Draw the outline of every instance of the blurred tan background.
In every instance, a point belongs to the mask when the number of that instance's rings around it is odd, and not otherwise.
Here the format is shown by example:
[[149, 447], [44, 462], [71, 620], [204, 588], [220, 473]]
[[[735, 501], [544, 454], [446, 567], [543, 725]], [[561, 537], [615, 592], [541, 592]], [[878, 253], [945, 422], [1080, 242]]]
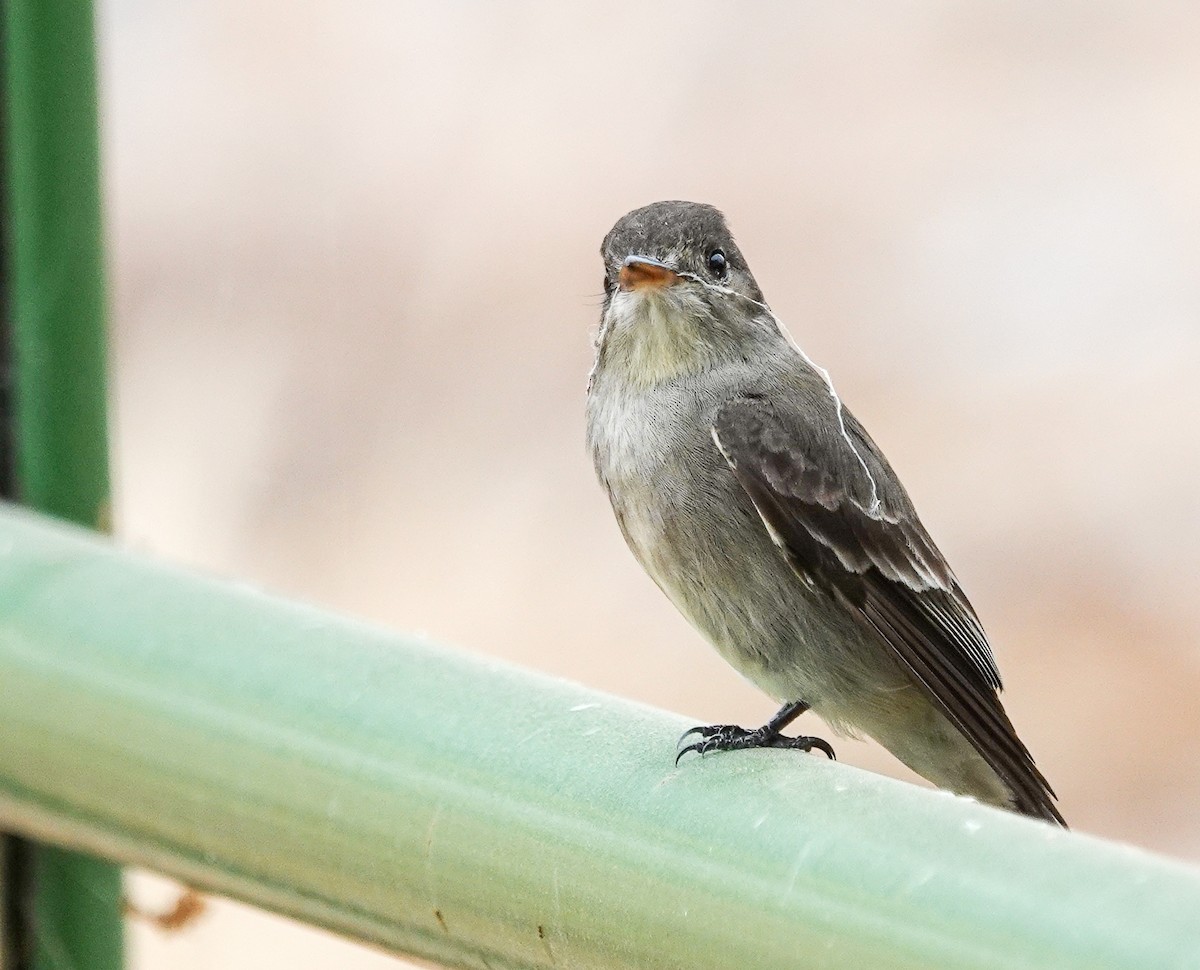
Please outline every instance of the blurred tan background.
[[[109, 0], [100, 7], [117, 404], [114, 416], [120, 533], [142, 549], [712, 721], [759, 723], [775, 708], [724, 665], [674, 611], [626, 552], [583, 449], [582, 406], [602, 276], [596, 247], [624, 211], [662, 197], [707, 200], [725, 209], [773, 307], [889, 454], [986, 623], [1007, 684], [1006, 704], [1077, 828], [1200, 862], [1200, 595], [1200, 440], [1200, 8], [1158, 0], [907, 4], [713, 3], [572, 5], [244, 0]], [[193, 927], [170, 936], [137, 925], [134, 948], [142, 968], [384, 967], [395, 961], [221, 902]], [[840, 742], [842, 760], [903, 777], [903, 770], [875, 745]], [[134, 887], [147, 905], [168, 900], [170, 889], [143, 877]]]

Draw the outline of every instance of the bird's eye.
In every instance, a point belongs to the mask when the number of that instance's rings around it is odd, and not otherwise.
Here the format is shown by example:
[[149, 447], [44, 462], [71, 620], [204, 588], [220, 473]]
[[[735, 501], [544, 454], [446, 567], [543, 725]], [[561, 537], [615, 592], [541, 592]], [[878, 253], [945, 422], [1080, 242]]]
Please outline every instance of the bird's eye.
[[720, 249], [716, 249], [709, 254], [707, 262], [709, 270], [717, 279], [724, 279], [727, 274], [727, 261], [724, 252]]

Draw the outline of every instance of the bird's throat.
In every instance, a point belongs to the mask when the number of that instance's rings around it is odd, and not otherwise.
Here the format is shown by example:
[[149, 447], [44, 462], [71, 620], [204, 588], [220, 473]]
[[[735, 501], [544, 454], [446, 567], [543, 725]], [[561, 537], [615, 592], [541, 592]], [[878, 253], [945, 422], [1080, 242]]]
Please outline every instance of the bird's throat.
[[609, 311], [612, 316], [608, 323], [600, 351], [605, 369], [619, 369], [624, 378], [642, 385], [654, 384], [706, 369], [712, 365], [713, 349], [705, 338], [698, 315], [665, 294], [650, 293], [626, 297], [613, 303]]

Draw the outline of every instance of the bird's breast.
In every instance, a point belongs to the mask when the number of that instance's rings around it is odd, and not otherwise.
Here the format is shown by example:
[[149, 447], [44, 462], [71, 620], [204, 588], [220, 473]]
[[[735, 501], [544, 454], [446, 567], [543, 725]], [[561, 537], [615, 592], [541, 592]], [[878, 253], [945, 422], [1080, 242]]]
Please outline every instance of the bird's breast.
[[598, 380], [588, 407], [589, 438], [598, 476], [607, 491], [626, 543], [647, 572], [690, 620], [711, 633], [721, 624], [715, 614], [733, 607], [747, 578], [746, 556], [775, 572], [786, 572], [752, 505], [711, 438], [711, 427], [718, 407], [730, 395], [728, 388], [666, 387], [633, 394], [626, 386], [618, 395]]

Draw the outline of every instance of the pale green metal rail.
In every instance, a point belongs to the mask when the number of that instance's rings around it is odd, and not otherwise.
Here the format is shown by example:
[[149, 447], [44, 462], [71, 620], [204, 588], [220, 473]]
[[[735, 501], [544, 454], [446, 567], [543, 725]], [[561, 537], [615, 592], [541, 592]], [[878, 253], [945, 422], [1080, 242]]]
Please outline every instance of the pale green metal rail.
[[707, 968], [1190, 968], [1200, 966], [1200, 872], [1153, 856], [793, 752], [741, 752], [671, 765], [676, 738], [689, 721], [577, 686], [430, 645], [236, 585], [192, 576], [118, 550], [102, 540], [22, 511], [0, 508], [0, 827], [135, 864], [385, 947], [458, 967]]

